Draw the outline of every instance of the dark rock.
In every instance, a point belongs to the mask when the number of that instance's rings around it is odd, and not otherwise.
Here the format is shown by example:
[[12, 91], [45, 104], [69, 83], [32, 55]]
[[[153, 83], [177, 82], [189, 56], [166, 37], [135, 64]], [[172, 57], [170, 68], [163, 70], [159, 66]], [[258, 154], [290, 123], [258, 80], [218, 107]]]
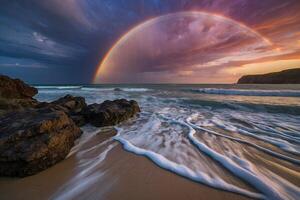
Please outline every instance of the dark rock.
[[20, 99], [32, 98], [34, 96], [38, 93], [38, 90], [35, 88], [28, 85], [22, 81], [18, 79], [12, 79], [7, 76], [1, 75], [0, 76], [0, 96], [1, 98]]
[[85, 98], [81, 97], [74, 97], [70, 95], [66, 95], [66, 96], [55, 101], [50, 104], [52, 104], [62, 107], [64, 111], [75, 123], [77, 125], [81, 127], [82, 126], [86, 124], [87, 124], [86, 118], [83, 116], [81, 112], [87, 107], [87, 105], [85, 101]]
[[66, 96], [61, 98], [57, 100], [52, 102], [51, 104], [54, 104], [62, 107], [66, 109], [66, 112], [71, 113], [80, 113], [87, 105], [84, 98], [82, 97], [74, 97], [71, 95], [66, 95]]
[[12, 79], [6, 76], [0, 75], [0, 116], [12, 111], [20, 110], [36, 106], [38, 102], [34, 99], [32, 97], [37, 94], [37, 89], [26, 84], [22, 81], [18, 79]]
[[123, 91], [121, 88], [116, 88], [113, 90], [119, 92]]
[[71, 115], [69, 116], [77, 126], [81, 127], [87, 124], [88, 122], [85, 117], [85, 116], [77, 114], [78, 115]]
[[115, 125], [134, 116], [137, 113], [141, 111], [137, 102], [132, 100], [130, 101], [125, 100], [127, 99], [117, 99], [119, 100], [110, 101], [106, 101], [101, 104], [93, 104], [88, 106], [83, 112], [83, 113], [91, 124], [98, 127], [109, 126]]
[[67, 115], [63, 112], [41, 107], [40, 109], [28, 109], [25, 111], [8, 113], [0, 118], [0, 176], [13, 176], [22, 177], [35, 174], [57, 163], [65, 158], [74, 144], [74, 140], [78, 138], [81, 134], [81, 131]]
[[66, 95], [66, 96], [59, 99], [50, 103], [43, 102], [38, 104], [37, 108], [47, 108], [53, 110], [59, 110], [64, 112], [74, 121], [76, 125], [81, 126], [85, 125], [87, 122], [84, 116], [81, 114], [82, 110], [86, 108], [88, 106], [87, 105], [84, 98], [82, 97], [74, 97], [70, 95]]
[[238, 84], [300, 84], [300, 68], [296, 68], [298, 69], [292, 69], [286, 70], [279, 72], [265, 74], [259, 75], [250, 75], [244, 76], [238, 80]]
[[[93, 125], [101, 127], [114, 125], [134, 116], [140, 109], [136, 101], [128, 101], [123, 99], [112, 101], [106, 101], [101, 104], [93, 104], [88, 107], [83, 97], [75, 97], [68, 95], [50, 103], [44, 102], [39, 102], [31, 97], [38, 93], [36, 89], [17, 79], [11, 79], [5, 76], [0, 76], [0, 176], [13, 176], [22, 177], [35, 174], [57, 163], [65, 158], [74, 144], [74, 142], [81, 134], [81, 130], [77, 127], [84, 125], [89, 122]], [[98, 134], [100, 138], [108, 138], [118, 133], [111, 128]]]
[[113, 127], [103, 127], [105, 128], [101, 128], [101, 129], [97, 134], [97, 136], [102, 136], [100, 137], [108, 139], [110, 138], [117, 135], [118, 133], [118, 131]]
[[31, 108], [37, 105], [39, 103], [34, 99], [16, 99], [0, 98], [0, 116], [4, 114], [12, 111], [23, 110], [27, 108]]

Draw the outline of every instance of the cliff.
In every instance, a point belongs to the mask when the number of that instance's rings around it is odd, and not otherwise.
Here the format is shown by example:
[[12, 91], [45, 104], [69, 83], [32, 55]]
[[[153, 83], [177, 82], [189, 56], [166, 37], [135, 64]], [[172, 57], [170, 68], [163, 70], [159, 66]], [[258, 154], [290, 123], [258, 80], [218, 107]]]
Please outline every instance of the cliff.
[[256, 75], [247, 75], [240, 78], [237, 83], [240, 84], [300, 84], [300, 68], [295, 68], [297, 69], [292, 69], [286, 70], [279, 72], [270, 73], [266, 74]]

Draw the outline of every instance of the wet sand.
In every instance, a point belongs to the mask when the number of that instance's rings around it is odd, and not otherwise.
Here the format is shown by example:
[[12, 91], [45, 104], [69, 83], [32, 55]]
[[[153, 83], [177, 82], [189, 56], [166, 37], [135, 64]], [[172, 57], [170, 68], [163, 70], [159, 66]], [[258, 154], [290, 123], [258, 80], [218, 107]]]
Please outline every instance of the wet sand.
[[[114, 200], [150, 200], [154, 199], [191, 200], [222, 199], [226, 200], [245, 199], [249, 198], [240, 195], [220, 190], [195, 182], [166, 170], [159, 167], [146, 157], [138, 155], [125, 151], [120, 143], [110, 138], [118, 133], [109, 129], [105, 129], [100, 132], [90, 133], [84, 135], [78, 142], [69, 157], [62, 162], [36, 175], [22, 179], [0, 178], [0, 200], [19, 200], [28, 199], [32, 200], [55, 199], [59, 200], [74, 199], [93, 199], [97, 200], [101, 199]], [[226, 148], [239, 149], [247, 159], [251, 161], [260, 170], [269, 170], [285, 178], [293, 184], [298, 185], [300, 180], [299, 167], [277, 158], [264, 153], [250, 146], [245, 145], [220, 137], [215, 141], [213, 146], [216, 151], [223, 152]], [[222, 179], [229, 183], [239, 186], [253, 192], [258, 192], [245, 183], [207, 156], [202, 155], [201, 162], [208, 164], [213, 171], [219, 174]], [[207, 134], [201, 134], [197, 137], [203, 141], [208, 142], [210, 139]], [[248, 141], [256, 142], [256, 140], [250, 137], [242, 137]], [[273, 146], [272, 150], [279, 150]]]
[[[70, 199], [107, 199], [114, 200], [121, 199], [126, 200], [145, 199], [168, 199], [179, 200], [188, 199], [192, 200], [211, 199], [226, 199], [230, 200], [239, 199], [248, 199], [242, 196], [228, 192], [215, 189], [192, 181], [160, 168], [148, 159], [144, 157], [135, 155], [131, 153], [124, 151], [121, 145], [114, 141], [111, 141], [116, 145], [108, 154], [106, 158], [91, 176], [96, 176], [97, 173], [104, 173], [96, 182], [74, 196]], [[76, 153], [64, 161], [36, 175], [21, 179], [0, 178], [0, 200], [25, 199], [35, 200], [50, 199], [55, 199], [68, 192], [68, 190], [62, 192], [55, 196], [51, 196], [60, 189], [63, 184], [67, 182], [73, 177], [80, 173], [77, 168], [78, 160]], [[98, 136], [90, 141], [90, 145], [94, 145], [95, 141], [101, 142], [106, 137]], [[84, 184], [84, 180], [78, 181], [77, 185]]]
[[223, 191], [217, 190], [212, 188], [192, 181], [160, 168], [147, 158], [129, 153], [124, 151], [119, 144], [111, 153], [111, 155], [107, 159], [106, 168], [115, 163], [116, 165], [108, 170], [107, 180], [111, 179], [115, 181], [114, 186], [104, 195], [104, 199], [110, 199], [114, 200], [121, 199], [127, 200], [134, 199], [143, 199], [147, 200], [156, 199], [169, 199], [180, 200], [187, 199], [194, 200], [218, 199], [248, 199], [239, 195]]

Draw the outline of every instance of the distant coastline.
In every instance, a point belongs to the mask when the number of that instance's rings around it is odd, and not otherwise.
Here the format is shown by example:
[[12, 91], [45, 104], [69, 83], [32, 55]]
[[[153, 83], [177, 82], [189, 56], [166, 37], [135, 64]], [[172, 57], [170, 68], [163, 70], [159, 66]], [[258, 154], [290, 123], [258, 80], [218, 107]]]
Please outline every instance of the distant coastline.
[[284, 70], [279, 72], [275, 72], [266, 74], [254, 75], [247, 75], [242, 77], [238, 80], [237, 84], [300, 84], [300, 68], [295, 68], [297, 69], [292, 69]]

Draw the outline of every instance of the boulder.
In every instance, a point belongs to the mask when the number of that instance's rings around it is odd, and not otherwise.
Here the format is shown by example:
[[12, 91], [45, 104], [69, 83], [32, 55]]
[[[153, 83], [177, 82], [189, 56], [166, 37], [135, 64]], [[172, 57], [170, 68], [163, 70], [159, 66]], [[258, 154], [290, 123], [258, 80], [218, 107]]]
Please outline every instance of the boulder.
[[8, 112], [12, 111], [25, 109], [27, 108], [36, 106], [38, 102], [34, 99], [32, 97], [38, 93], [37, 89], [26, 84], [22, 81], [18, 79], [12, 79], [6, 76], [2, 75], [0, 75], [0, 115], [3, 115]]
[[0, 116], [6, 114], [6, 113], [19, 110], [23, 110], [29, 108], [35, 107], [39, 103], [34, 99], [16, 99], [0, 98]]
[[[38, 101], [32, 98], [38, 91], [34, 88], [17, 79], [10, 79], [9, 77], [0, 75], [0, 176], [4, 176], [23, 177], [33, 175], [54, 165], [64, 159], [74, 145], [74, 141], [80, 136], [82, 132], [78, 126], [82, 126], [89, 122], [93, 125], [100, 127], [115, 125], [133, 116], [141, 110], [136, 101], [129, 101], [122, 99], [111, 101], [106, 101], [101, 104], [94, 104], [87, 106], [84, 97], [75, 97], [68, 95], [50, 103]], [[118, 133], [115, 130], [110, 128], [100, 134], [101, 137], [110, 137]]]
[[87, 106], [86, 101], [85, 103], [85, 98], [81, 97], [75, 97], [71, 95], [67, 95], [57, 100], [50, 103], [42, 102], [44, 103], [39, 103], [38, 108], [47, 108], [53, 110], [59, 110], [64, 112], [74, 121], [76, 125], [81, 126], [85, 125], [87, 122], [84, 116], [81, 114], [82, 110], [86, 108]]
[[119, 92], [124, 91], [120, 88], [115, 88], [114, 91]]
[[129, 101], [125, 99], [117, 99], [119, 100], [109, 101], [104, 101], [103, 103], [99, 104], [93, 104], [88, 106], [83, 112], [83, 114], [90, 123], [95, 126], [98, 127], [110, 126], [115, 125], [132, 117], [137, 113], [141, 111], [137, 102], [133, 100]]
[[74, 141], [80, 136], [82, 132], [64, 112], [46, 108], [41, 108], [39, 109], [28, 109], [24, 111], [8, 113], [0, 118], [0, 176], [11, 176], [22, 177], [35, 174], [57, 163], [65, 158], [74, 144]]
[[85, 103], [85, 98], [81, 97], [74, 97], [71, 95], [66, 95], [66, 96], [61, 98], [57, 100], [52, 102], [51, 104], [62, 107], [64, 111], [75, 123], [76, 125], [81, 126], [85, 125], [87, 122], [85, 118], [81, 113], [87, 106], [86, 101]]
[[63, 107], [67, 113], [71, 113], [75, 114], [76, 113], [80, 113], [87, 105], [85, 101], [85, 98], [81, 97], [75, 97], [71, 95], [67, 95], [55, 101], [51, 102], [51, 104], [57, 105]]
[[20, 99], [25, 99], [30, 98], [30, 99], [38, 93], [38, 90], [35, 88], [28, 85], [22, 81], [18, 79], [12, 79], [7, 76], [1, 75], [0, 76], [0, 96], [1, 98]]

